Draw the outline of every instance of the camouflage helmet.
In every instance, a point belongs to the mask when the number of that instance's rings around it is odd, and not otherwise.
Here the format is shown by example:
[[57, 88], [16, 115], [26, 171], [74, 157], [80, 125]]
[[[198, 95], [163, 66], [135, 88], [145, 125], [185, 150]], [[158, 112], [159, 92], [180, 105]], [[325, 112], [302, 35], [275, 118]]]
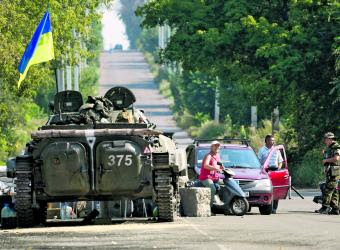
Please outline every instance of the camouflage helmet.
[[116, 122], [125, 123], [134, 123], [134, 120], [132, 115], [125, 109], [124, 109], [117, 115]]
[[104, 104], [101, 100], [97, 100], [95, 103], [94, 108], [98, 111], [103, 111], [104, 109]]
[[329, 132], [325, 133], [324, 136], [325, 140], [326, 138], [331, 139], [335, 139], [336, 138], [334, 134], [335, 133]]

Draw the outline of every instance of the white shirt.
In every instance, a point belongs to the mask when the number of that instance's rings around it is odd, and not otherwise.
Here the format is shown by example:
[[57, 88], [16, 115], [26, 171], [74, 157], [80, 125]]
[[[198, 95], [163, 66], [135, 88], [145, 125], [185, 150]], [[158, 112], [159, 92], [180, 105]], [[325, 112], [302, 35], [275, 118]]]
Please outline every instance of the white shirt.
[[[283, 162], [283, 160], [281, 154], [278, 150], [275, 149], [269, 161], [269, 166], [274, 166], [278, 167], [278, 164]], [[265, 146], [261, 147], [258, 153], [258, 157], [262, 165], [264, 164], [270, 152], [271, 148], [266, 148], [268, 147]]]

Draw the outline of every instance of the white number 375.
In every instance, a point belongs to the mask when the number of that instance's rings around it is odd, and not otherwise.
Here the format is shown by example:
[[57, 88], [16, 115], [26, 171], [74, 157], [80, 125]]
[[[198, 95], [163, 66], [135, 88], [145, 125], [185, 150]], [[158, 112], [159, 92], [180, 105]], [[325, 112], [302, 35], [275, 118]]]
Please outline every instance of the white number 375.
[[131, 166], [132, 164], [132, 155], [109, 155], [108, 158], [108, 165], [112, 167], [112, 166], [116, 166], [115, 165], [119, 167], [123, 165], [127, 166]]

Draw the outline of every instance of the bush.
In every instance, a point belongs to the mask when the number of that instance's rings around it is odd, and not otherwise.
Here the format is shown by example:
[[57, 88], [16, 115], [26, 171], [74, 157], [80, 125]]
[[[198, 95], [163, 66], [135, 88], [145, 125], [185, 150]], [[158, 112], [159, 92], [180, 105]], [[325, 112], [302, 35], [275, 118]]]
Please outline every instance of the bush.
[[166, 80], [163, 80], [159, 83], [159, 87], [160, 93], [170, 101], [170, 103], [173, 103], [173, 98], [171, 92], [170, 86], [170, 82]]
[[[264, 140], [266, 135], [271, 134], [272, 134], [272, 125], [270, 120], [262, 120], [261, 122], [262, 126], [258, 128], [250, 127], [248, 129], [248, 133], [249, 139], [253, 148], [257, 151], [258, 149], [264, 145]], [[274, 137], [277, 145], [281, 144], [285, 145], [286, 150], [289, 151], [294, 151], [297, 146], [297, 144], [295, 134], [296, 134], [294, 130], [292, 129], [287, 129], [287, 126], [284, 125], [284, 123], [280, 123], [279, 126], [279, 131], [274, 134]]]
[[195, 114], [194, 117], [194, 118], [197, 124], [198, 123], [200, 125], [205, 123], [209, 121], [210, 118], [208, 114], [205, 114], [201, 112], [199, 112]]
[[204, 123], [198, 131], [197, 136], [197, 137], [207, 139], [211, 139], [223, 137], [226, 129], [224, 124], [220, 124], [215, 122], [216, 121], [209, 121], [205, 123]]
[[24, 148], [26, 143], [30, 140], [30, 133], [35, 130], [46, 122], [47, 116], [39, 106], [33, 103], [31, 99], [22, 98], [18, 98], [11, 96], [7, 98], [1, 97], [0, 100], [3, 98], [0, 106], [1, 114], [0, 124], [2, 125], [0, 128], [0, 165], [4, 164], [9, 157], [19, 154]]
[[183, 129], [189, 129], [194, 123], [194, 119], [193, 115], [191, 115], [186, 109], [183, 114], [176, 113], [175, 115], [175, 119], [176, 119], [178, 125]]
[[249, 128], [249, 139], [253, 148], [257, 152], [261, 146], [262, 147], [264, 144], [264, 140], [266, 135], [272, 133], [272, 129], [271, 122], [270, 120], [264, 120], [260, 123], [262, 123], [262, 126], [258, 128], [252, 127]]
[[290, 166], [290, 170], [292, 177], [292, 181], [293, 185], [296, 185], [302, 187], [308, 187], [317, 188], [320, 181], [324, 180], [325, 178], [323, 171], [323, 167], [321, 161], [322, 157], [320, 148], [317, 148], [307, 152], [303, 157], [301, 163], [296, 165]]

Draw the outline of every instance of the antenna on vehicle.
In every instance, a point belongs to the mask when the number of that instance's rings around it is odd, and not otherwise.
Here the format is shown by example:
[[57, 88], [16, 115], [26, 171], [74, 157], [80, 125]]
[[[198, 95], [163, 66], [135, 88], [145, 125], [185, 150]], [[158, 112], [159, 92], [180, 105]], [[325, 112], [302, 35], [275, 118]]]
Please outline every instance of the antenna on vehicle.
[[61, 107], [60, 101], [58, 102], [59, 110], [59, 118], [61, 122], [62, 120]]

